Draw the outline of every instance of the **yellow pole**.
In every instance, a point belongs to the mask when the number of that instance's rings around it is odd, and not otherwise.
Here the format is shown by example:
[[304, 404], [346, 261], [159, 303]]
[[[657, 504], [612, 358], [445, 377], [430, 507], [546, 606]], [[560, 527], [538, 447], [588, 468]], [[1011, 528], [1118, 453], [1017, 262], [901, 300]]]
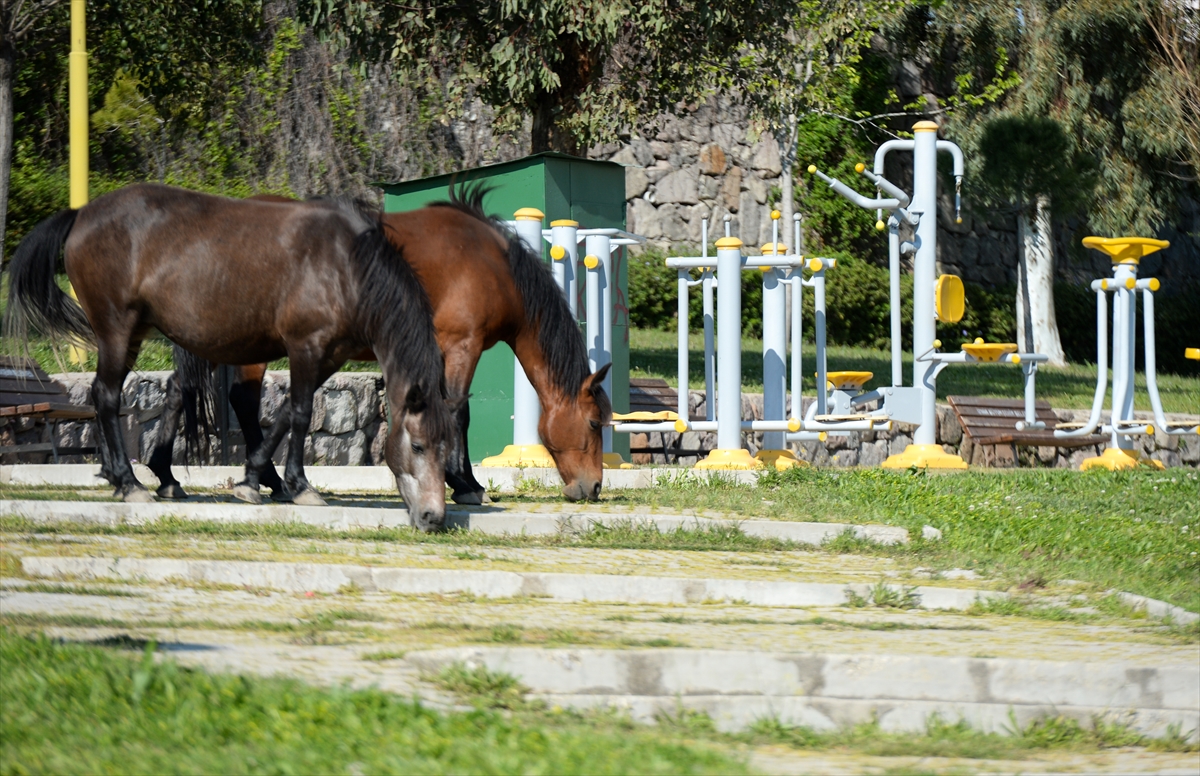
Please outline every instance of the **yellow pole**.
[[[87, 63], [86, 40], [86, 0], [71, 0], [71, 48], [69, 56], [69, 170], [70, 182], [69, 207], [79, 209], [86, 205], [89, 197], [88, 186], [89, 172]], [[69, 352], [70, 360], [77, 364], [83, 364], [87, 356], [81, 348], [71, 345]], [[70, 289], [71, 296], [75, 297], [74, 290]]]

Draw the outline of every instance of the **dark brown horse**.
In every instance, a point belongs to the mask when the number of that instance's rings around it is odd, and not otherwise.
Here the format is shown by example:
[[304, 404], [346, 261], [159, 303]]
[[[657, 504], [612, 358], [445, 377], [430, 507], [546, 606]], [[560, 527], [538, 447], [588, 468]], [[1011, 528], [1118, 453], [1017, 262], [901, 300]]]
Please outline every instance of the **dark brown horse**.
[[[590, 375], [584, 342], [570, 309], [545, 264], [502, 224], [486, 216], [481, 205], [487, 190], [479, 185], [451, 189], [450, 200], [411, 212], [383, 214], [387, 237], [413, 267], [433, 303], [436, 336], [444, 354], [447, 385], [452, 394], [466, 394], [482, 352], [502, 340], [512, 348], [538, 394], [542, 411], [538, 432], [555, 461], [564, 483], [563, 494], [570, 500], [597, 499], [602, 481], [602, 427], [611, 419], [611, 405], [601, 386], [608, 366]], [[481, 503], [484, 490], [473, 475], [467, 445], [469, 409], [465, 402], [459, 412], [457, 444], [448, 460], [446, 474], [456, 503]], [[230, 398], [251, 450], [258, 433], [258, 410], [262, 373], [241, 368]], [[172, 496], [184, 495], [169, 470], [179, 409], [171, 418], [164, 412], [162, 432], [150, 464]], [[355, 355], [358, 360], [372, 360], [370, 351]], [[290, 201], [279, 197], [257, 197], [269, 201]], [[263, 483], [274, 473], [268, 467]]]
[[[300, 440], [309, 428], [314, 390], [352, 356], [367, 348], [380, 356], [391, 417], [385, 455], [417, 526], [426, 529], [440, 525], [444, 516], [444, 465], [453, 432], [454, 402], [447, 400], [442, 355], [435, 338], [429, 301], [413, 271], [385, 237], [377, 214], [354, 202], [339, 200], [281, 203], [232, 200], [159, 185], [139, 184], [108, 194], [81, 209], [63, 211], [38, 225], [17, 249], [10, 266], [10, 332], [27, 338], [29, 323], [45, 333], [93, 340], [98, 350], [98, 367], [91, 393], [97, 409], [103, 473], [127, 502], [151, 500], [132, 472], [117, 421], [122, 385], [151, 327], [198, 356], [222, 363], [253, 363], [288, 356], [291, 370], [290, 401], [264, 444], [249, 458], [239, 497], [257, 499], [260, 475], [287, 430]], [[303, 444], [291, 444], [288, 451], [284, 485], [298, 504], [324, 504], [303, 475]], [[54, 282], [60, 249], [80, 303], [73, 302]]]

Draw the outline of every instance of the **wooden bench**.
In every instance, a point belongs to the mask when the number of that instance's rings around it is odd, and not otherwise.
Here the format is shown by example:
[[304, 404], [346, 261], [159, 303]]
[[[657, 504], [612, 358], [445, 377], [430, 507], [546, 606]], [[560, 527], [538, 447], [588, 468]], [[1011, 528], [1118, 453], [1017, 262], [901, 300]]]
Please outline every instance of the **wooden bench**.
[[1047, 401], [1036, 401], [1035, 406], [1035, 418], [1047, 426], [1044, 430], [1016, 430], [1015, 423], [1025, 419], [1024, 401], [964, 396], [949, 396], [948, 401], [962, 427], [964, 435], [976, 446], [985, 449], [983, 465], [991, 465], [999, 460], [1009, 459], [1008, 455], [998, 455], [997, 446], [1010, 446], [1012, 462], [1016, 460], [1015, 446], [1029, 446], [1069, 448], [1083, 447], [1106, 443], [1109, 437], [1096, 435], [1062, 439], [1055, 437], [1054, 430], [1058, 425], [1058, 419]]
[[95, 420], [95, 411], [91, 406], [72, 404], [64, 387], [52, 379], [31, 359], [0, 356], [0, 419], [32, 418], [46, 422], [47, 441], [0, 446], [0, 454], [23, 453], [50, 453], [57, 464], [60, 455], [82, 455], [96, 453], [95, 447], [59, 447], [58, 442], [58, 424], [62, 421]]
[[[678, 412], [678, 392], [670, 387], [665, 380], [654, 378], [630, 378], [630, 412]], [[679, 444], [672, 447], [643, 445], [638, 446], [634, 443], [640, 439], [647, 439], [649, 435], [637, 434], [630, 434], [631, 456], [640, 456], [632, 459], [636, 463], [649, 463], [652, 455], [657, 453], [670, 457], [679, 455]], [[702, 418], [692, 417], [693, 421]]]

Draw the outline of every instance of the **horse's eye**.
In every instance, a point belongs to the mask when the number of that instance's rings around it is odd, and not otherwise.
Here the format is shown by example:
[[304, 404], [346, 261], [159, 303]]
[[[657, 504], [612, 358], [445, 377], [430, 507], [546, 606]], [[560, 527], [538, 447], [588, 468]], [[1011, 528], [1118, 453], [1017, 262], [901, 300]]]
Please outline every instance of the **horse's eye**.
[[593, 431], [599, 430], [601, 428], [601, 424], [598, 421], [592, 420], [589, 422], [591, 427]]
[[412, 452], [418, 455], [424, 453], [425, 447], [422, 445], [415, 443], [411, 445]]

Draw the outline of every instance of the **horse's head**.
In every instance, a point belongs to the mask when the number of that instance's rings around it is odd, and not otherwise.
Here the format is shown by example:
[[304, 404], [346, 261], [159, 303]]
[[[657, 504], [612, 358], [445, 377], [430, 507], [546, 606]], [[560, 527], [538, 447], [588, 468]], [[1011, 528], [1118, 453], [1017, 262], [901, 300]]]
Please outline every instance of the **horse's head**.
[[463, 398], [447, 400], [438, 393], [434, 395], [414, 383], [395, 402], [389, 397], [391, 415], [385, 447], [385, 457], [388, 465], [396, 477], [398, 488], [408, 508], [413, 527], [428, 532], [442, 530], [445, 512], [445, 462], [450, 449], [454, 426], [453, 417]]
[[603, 471], [603, 427], [611, 423], [611, 404], [601, 385], [612, 364], [607, 364], [585, 378], [576, 396], [543, 405], [539, 428], [540, 437], [554, 459], [564, 483], [563, 494], [570, 501], [597, 500], [601, 490]]

